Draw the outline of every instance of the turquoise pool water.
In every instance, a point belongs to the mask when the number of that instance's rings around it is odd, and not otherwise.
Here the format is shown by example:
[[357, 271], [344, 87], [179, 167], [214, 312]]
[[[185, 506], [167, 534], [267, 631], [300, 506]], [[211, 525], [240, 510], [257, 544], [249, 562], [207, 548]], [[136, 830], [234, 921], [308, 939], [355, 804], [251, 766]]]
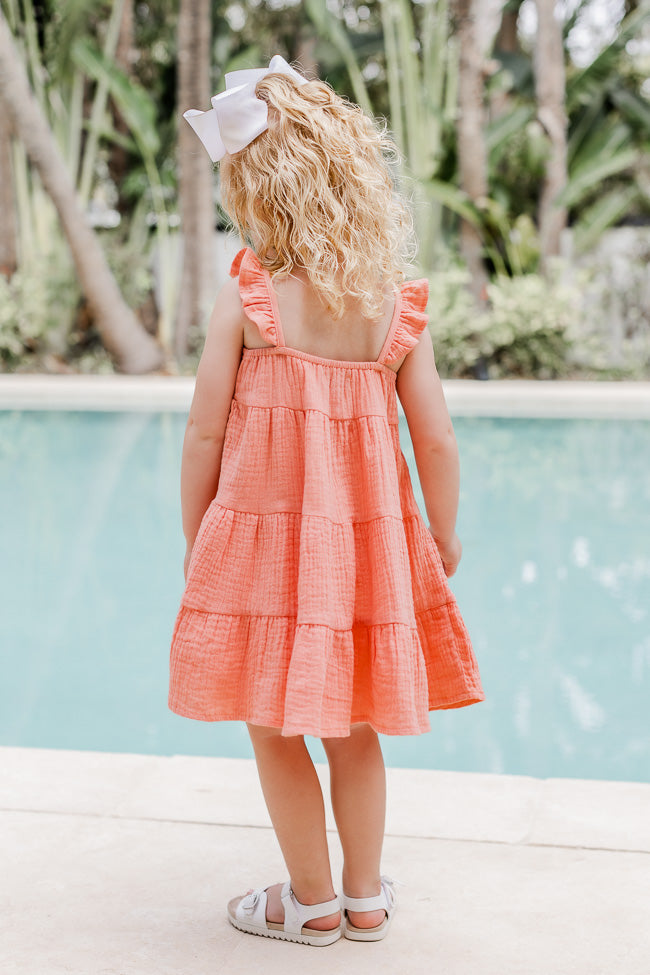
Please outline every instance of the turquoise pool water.
[[[473, 639], [488, 699], [478, 706], [431, 714], [432, 733], [416, 738], [382, 739], [388, 765], [642, 781], [650, 780], [650, 617], [650, 422], [639, 421], [459, 419], [454, 420], [461, 453], [462, 485], [459, 525], [465, 555], [452, 584]], [[0, 744], [167, 754], [252, 755], [243, 725], [196, 723], [172, 714], [166, 708], [169, 640], [183, 585], [179, 492], [180, 455], [185, 416], [171, 413], [15, 412], [0, 413], [0, 476], [2, 559], [0, 571], [2, 672], [0, 691]], [[402, 448], [415, 472], [405, 425]]]

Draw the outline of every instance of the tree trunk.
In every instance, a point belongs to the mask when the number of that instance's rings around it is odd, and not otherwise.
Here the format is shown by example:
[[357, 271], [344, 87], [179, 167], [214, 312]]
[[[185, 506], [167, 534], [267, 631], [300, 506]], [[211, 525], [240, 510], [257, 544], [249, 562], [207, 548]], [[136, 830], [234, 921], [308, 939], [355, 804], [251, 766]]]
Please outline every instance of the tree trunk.
[[538, 118], [550, 139], [550, 152], [546, 164], [546, 171], [539, 204], [539, 225], [542, 267], [549, 257], [559, 254], [561, 234], [567, 223], [567, 210], [555, 204], [557, 197], [567, 184], [567, 119], [564, 106], [565, 96], [565, 76], [562, 26], [555, 16], [556, 0], [536, 0], [538, 23], [535, 51], [535, 84], [538, 109]]
[[78, 201], [65, 163], [45, 117], [30, 88], [27, 76], [4, 15], [0, 11], [0, 110], [6, 112], [17, 136], [23, 143], [30, 161], [38, 171], [43, 185], [57, 209], [73, 258], [82, 289], [87, 299], [103, 343], [123, 371], [133, 373], [145, 372], [158, 368], [163, 362], [162, 351], [154, 339], [148, 335], [122, 297], [97, 238], [89, 226]]
[[10, 279], [17, 267], [17, 253], [16, 216], [14, 202], [14, 185], [12, 165], [11, 142], [12, 129], [10, 121], [6, 113], [0, 111], [0, 212], [1, 216], [0, 223], [0, 273]]
[[[134, 19], [133, 0], [125, 0], [122, 11], [119, 36], [115, 56], [115, 63], [128, 77], [132, 77], [133, 35]], [[121, 188], [129, 167], [130, 154], [124, 146], [115, 144], [111, 147], [108, 163], [109, 172], [113, 181], [118, 189], [119, 195], [117, 205], [118, 210], [123, 217], [127, 213], [128, 207], [121, 193]], [[109, 103], [112, 119], [112, 123], [116, 131], [122, 135], [129, 136], [129, 131], [122, 115], [115, 107], [111, 99]]]
[[517, 53], [521, 50], [519, 42], [518, 31], [518, 21], [520, 8], [523, 0], [512, 0], [504, 5], [502, 12], [500, 27], [496, 37], [494, 47], [496, 51], [507, 53]]
[[295, 60], [299, 71], [309, 79], [315, 78], [319, 77], [318, 63], [316, 55], [316, 49], [317, 39], [311, 23], [307, 21], [302, 24], [297, 35], [296, 44]]
[[[179, 162], [179, 197], [183, 246], [183, 261], [174, 342], [176, 355], [180, 358], [187, 353], [190, 329], [198, 329], [205, 325], [214, 295], [214, 270], [213, 237], [215, 222], [215, 211], [213, 201], [213, 168], [208, 156], [188, 124], [181, 118], [179, 122], [178, 156]], [[177, 99], [180, 115], [189, 108], [208, 109], [210, 97], [211, 0], [181, 0], [178, 21], [178, 76]]]
[[[522, 0], [509, 0], [502, 9], [500, 25], [495, 39], [493, 48], [495, 57], [501, 54], [517, 54], [521, 52], [518, 33], [518, 21]], [[489, 116], [491, 121], [505, 114], [509, 109], [512, 103], [512, 93], [497, 88], [490, 96], [489, 109]]]
[[[478, 0], [454, 0], [452, 10], [454, 28], [459, 38], [460, 52], [459, 97], [459, 116], [457, 130], [458, 158], [461, 188], [475, 201], [488, 196], [487, 171], [487, 156], [484, 134], [484, 104], [483, 60], [475, 28], [474, 5]], [[480, 306], [485, 302], [485, 290], [488, 279], [482, 258], [482, 244], [479, 234], [471, 224], [464, 220], [461, 224], [461, 251], [470, 271], [472, 280], [472, 291]]]

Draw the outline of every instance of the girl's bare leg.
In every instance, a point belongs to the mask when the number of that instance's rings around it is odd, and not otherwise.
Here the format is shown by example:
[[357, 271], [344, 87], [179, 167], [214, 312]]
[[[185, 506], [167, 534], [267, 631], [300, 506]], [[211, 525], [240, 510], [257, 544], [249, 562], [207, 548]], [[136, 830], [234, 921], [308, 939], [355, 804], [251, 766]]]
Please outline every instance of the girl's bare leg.
[[[381, 893], [380, 864], [385, 825], [386, 788], [384, 763], [377, 734], [368, 724], [352, 725], [350, 737], [322, 739], [330, 767], [332, 805], [344, 854], [343, 890], [349, 897], [369, 897]], [[348, 912], [353, 925], [360, 927], [373, 927], [380, 924], [385, 916], [384, 911]]]
[[[288, 869], [293, 891], [299, 902], [307, 905], [325, 902], [335, 897], [326, 836], [324, 803], [318, 777], [302, 736], [282, 737], [279, 730], [249, 724], [248, 729], [254, 749], [262, 790], [275, 832]], [[280, 897], [281, 883], [268, 888], [267, 920], [278, 923], [283, 923], [284, 913]], [[340, 924], [340, 912], [308, 922], [306, 926], [318, 930], [331, 930]]]

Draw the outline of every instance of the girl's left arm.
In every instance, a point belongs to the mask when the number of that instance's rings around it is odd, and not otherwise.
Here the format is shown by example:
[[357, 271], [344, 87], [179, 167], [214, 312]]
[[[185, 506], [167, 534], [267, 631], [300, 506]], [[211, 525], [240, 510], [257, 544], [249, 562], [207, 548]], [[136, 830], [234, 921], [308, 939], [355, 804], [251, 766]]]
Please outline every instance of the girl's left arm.
[[204, 514], [217, 492], [225, 432], [240, 362], [243, 343], [244, 316], [237, 282], [235, 278], [228, 281], [218, 294], [208, 327], [205, 343], [197, 371], [194, 393], [184, 437], [181, 470], [181, 492], [182, 524], [187, 546], [185, 561], [185, 576], [188, 568], [190, 554]]

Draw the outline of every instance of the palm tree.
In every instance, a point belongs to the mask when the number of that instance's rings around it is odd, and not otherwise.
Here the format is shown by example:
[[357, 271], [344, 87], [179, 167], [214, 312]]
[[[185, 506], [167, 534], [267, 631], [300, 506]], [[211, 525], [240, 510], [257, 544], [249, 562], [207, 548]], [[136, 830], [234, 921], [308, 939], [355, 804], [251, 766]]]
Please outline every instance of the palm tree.
[[57, 209], [72, 255], [81, 285], [95, 319], [102, 341], [124, 372], [136, 373], [154, 370], [162, 364], [163, 354], [155, 340], [146, 332], [125, 302], [111, 273], [98, 240], [87, 223], [64, 160], [39, 103], [31, 90], [25, 69], [14, 42], [4, 14], [0, 11], [0, 109], [5, 112], [18, 139], [22, 142], [32, 165], [37, 169], [44, 187]]
[[[483, 57], [476, 29], [476, 0], [453, 0], [452, 15], [460, 47], [460, 66], [458, 96], [459, 117], [457, 124], [457, 143], [460, 185], [469, 198], [476, 203], [488, 197], [487, 155], [484, 131], [485, 124], [483, 64]], [[461, 224], [461, 251], [470, 271], [472, 292], [479, 303], [483, 302], [488, 278], [482, 258], [483, 248], [482, 240], [475, 226], [464, 218]]]
[[562, 23], [555, 18], [556, 0], [536, 0], [538, 19], [534, 62], [537, 105], [537, 116], [548, 136], [550, 147], [539, 205], [539, 222], [540, 245], [542, 264], [550, 257], [558, 254], [560, 249], [560, 236], [567, 223], [567, 208], [558, 204], [558, 197], [567, 184], [567, 130], [568, 122], [565, 110], [565, 74]]
[[[212, 167], [209, 159], [188, 125], [181, 118], [178, 143], [179, 175], [179, 199], [183, 240], [183, 262], [175, 331], [175, 353], [180, 358], [187, 353], [188, 337], [191, 328], [200, 328], [206, 322], [214, 285], [213, 234], [215, 220], [212, 184]], [[181, 113], [189, 108], [206, 109], [210, 96], [211, 0], [181, 0], [178, 21], [178, 67], [177, 102]]]
[[8, 118], [4, 113], [0, 113], [0, 212], [2, 216], [0, 223], [0, 273], [9, 279], [17, 268], [17, 260], [16, 218], [13, 195], [13, 184], [11, 150], [11, 125]]

